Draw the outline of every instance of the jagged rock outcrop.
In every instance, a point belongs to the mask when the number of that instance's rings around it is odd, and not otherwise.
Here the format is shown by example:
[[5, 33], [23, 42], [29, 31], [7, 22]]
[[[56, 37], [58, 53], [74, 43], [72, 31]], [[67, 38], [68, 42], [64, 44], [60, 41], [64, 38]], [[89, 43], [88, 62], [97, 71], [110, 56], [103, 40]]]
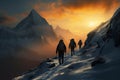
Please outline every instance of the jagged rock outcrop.
[[120, 44], [120, 8], [118, 9], [117, 10], [113, 16], [110, 20], [106, 22], [101, 24], [98, 28], [88, 34], [88, 37], [85, 43], [86, 43], [86, 45], [91, 43], [92, 45], [92, 43], [101, 40], [99, 39], [104, 40], [112, 38], [114, 40], [115, 46], [119, 46]]

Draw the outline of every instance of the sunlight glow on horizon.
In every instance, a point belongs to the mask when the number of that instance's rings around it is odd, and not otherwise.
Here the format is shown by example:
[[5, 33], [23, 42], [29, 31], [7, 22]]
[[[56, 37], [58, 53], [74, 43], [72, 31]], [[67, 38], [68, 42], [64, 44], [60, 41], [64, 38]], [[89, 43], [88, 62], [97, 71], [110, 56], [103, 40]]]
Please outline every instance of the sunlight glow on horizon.
[[88, 26], [90, 27], [94, 27], [98, 25], [95, 21], [90, 21], [92, 22], [89, 22]]
[[70, 12], [66, 12], [65, 14], [60, 17], [59, 18], [59, 19], [55, 17], [53, 18], [48, 16], [47, 20], [49, 20], [47, 21], [51, 23], [49, 24], [51, 24], [55, 27], [58, 25], [64, 29], [67, 29], [76, 34], [80, 34], [84, 33], [86, 34], [97, 27], [98, 26], [103, 22], [107, 21], [110, 17], [110, 15], [106, 16], [101, 10], [101, 12], [97, 11], [92, 11], [92, 10], [88, 12], [85, 10], [77, 10], [79, 11], [75, 11], [71, 13]]
[[[105, 11], [104, 7], [100, 7], [99, 9], [97, 8], [92, 8], [84, 7], [86, 8], [77, 9], [73, 9], [69, 10], [67, 9], [62, 12], [61, 11], [63, 10], [59, 11], [59, 9], [54, 8], [53, 10], [55, 11], [51, 11], [51, 10], [46, 12], [42, 11], [44, 12], [38, 10], [36, 11], [39, 11], [39, 15], [40, 14], [44, 17], [45, 17], [49, 24], [53, 26], [54, 29], [56, 26], [60, 26], [61, 28], [69, 30], [73, 33], [81, 36], [85, 40], [86, 37], [89, 32], [93, 30], [97, 27], [102, 23], [105, 22], [111, 18], [114, 13], [116, 8], [114, 8], [110, 10], [107, 13], [106, 10]], [[49, 16], [48, 14], [49, 12]]]

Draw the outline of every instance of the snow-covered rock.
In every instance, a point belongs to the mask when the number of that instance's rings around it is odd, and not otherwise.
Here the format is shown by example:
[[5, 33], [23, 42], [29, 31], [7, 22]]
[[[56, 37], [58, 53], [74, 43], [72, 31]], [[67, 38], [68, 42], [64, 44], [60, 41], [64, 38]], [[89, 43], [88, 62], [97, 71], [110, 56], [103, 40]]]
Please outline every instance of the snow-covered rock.
[[[89, 80], [119, 80], [120, 78], [119, 76], [120, 72], [120, 68], [119, 70], [120, 65], [119, 64], [120, 56], [119, 52], [120, 54], [120, 25], [119, 27], [120, 21], [120, 7], [115, 13], [111, 19], [101, 26], [98, 27], [98, 29], [94, 30], [95, 33], [88, 42], [87, 40], [88, 40], [90, 36], [88, 34], [88, 39], [86, 40], [87, 42], [85, 43], [87, 43], [85, 47], [84, 48], [86, 49], [99, 44], [100, 46], [100, 48], [96, 48], [96, 52], [92, 54], [95, 54], [97, 55], [93, 57], [103, 56], [106, 61], [106, 63], [102, 65], [97, 65], [91, 70], [86, 74], [89, 74], [90, 75]], [[82, 80], [87, 80], [88, 77], [84, 79]], [[85, 73], [84, 75], [86, 75]]]

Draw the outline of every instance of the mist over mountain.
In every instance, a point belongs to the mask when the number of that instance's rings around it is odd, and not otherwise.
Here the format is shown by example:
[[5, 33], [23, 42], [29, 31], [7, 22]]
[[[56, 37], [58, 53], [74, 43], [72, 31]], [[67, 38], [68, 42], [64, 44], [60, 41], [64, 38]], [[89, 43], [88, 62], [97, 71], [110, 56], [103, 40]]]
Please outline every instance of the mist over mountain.
[[[11, 28], [2, 26], [0, 26], [0, 64], [4, 64], [5, 65], [1, 65], [0, 68], [1, 73], [0, 74], [3, 76], [0, 76], [1, 79], [6, 80], [8, 79], [9, 80], [14, 76], [18, 75], [17, 74], [27, 70], [33, 67], [34, 66], [39, 64], [40, 62], [48, 57], [54, 56], [53, 55], [55, 46], [53, 45], [54, 43], [57, 39], [57, 37], [51, 25], [49, 25], [49, 23], [33, 9], [27, 17], [18, 23], [16, 27], [15, 28]], [[7, 72], [9, 72], [12, 74], [7, 74]], [[23, 66], [25, 64], [28, 66]], [[52, 41], [52, 45], [51, 43]], [[47, 47], [47, 51], [46, 49]]]
[[37, 37], [38, 38], [39, 36], [40, 40], [49, 38], [54, 39], [56, 39], [56, 35], [53, 30], [52, 26], [50, 25], [49, 24], [45, 19], [45, 18], [42, 17], [33, 9], [28, 16], [19, 23], [14, 29], [14, 30], [20, 32], [18, 33], [22, 33], [22, 34], [27, 36], [31, 36], [31, 39], [33, 37]]
[[70, 39], [73, 38], [77, 41], [76, 42], [80, 39], [81, 39], [81, 36], [79, 35], [77, 35], [68, 30], [64, 29], [59, 26], [57, 26], [54, 30], [56, 34], [60, 39], [64, 39], [68, 45]]
[[4, 53], [4, 54], [7, 53], [5, 49], [7, 49], [7, 50], [10, 54], [9, 47], [11, 51], [11, 48], [14, 48], [14, 51], [17, 45], [18, 47], [21, 46], [25, 47], [27, 45], [38, 42], [41, 44], [45, 44], [48, 43], [48, 40], [56, 40], [57, 38], [55, 33], [51, 25], [49, 25], [49, 23], [42, 17], [33, 9], [28, 16], [19, 23], [16, 27], [12, 29], [7, 27], [4, 27], [0, 26], [0, 44], [1, 42], [0, 48], [1, 54]]
[[[70, 38], [74, 37], [73, 36], [73, 32], [72, 34], [69, 30], [62, 29], [61, 27], [57, 26], [55, 29], [56, 34], [60, 37], [65, 39], [66, 37]], [[67, 35], [68, 36], [66, 36], [66, 35]]]

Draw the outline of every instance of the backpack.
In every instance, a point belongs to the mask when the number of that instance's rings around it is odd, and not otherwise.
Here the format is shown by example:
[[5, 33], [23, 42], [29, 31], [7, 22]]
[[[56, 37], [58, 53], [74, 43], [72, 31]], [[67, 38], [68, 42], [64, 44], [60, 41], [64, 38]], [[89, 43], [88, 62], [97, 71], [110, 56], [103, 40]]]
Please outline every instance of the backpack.
[[65, 51], [65, 45], [61, 43], [61, 44], [58, 45], [58, 51]]
[[76, 47], [76, 43], [73, 41], [71, 41], [69, 47], [74, 48]]

